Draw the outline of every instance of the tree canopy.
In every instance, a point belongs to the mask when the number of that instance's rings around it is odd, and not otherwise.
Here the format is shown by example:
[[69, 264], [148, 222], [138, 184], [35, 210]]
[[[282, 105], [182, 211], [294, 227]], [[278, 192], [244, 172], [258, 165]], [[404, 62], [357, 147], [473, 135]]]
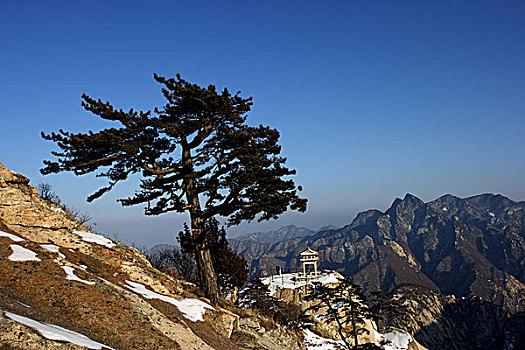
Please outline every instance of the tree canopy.
[[[325, 321], [336, 325], [337, 330], [347, 349], [379, 349], [376, 345], [372, 343], [358, 344], [358, 335], [370, 333], [365, 327], [366, 320], [373, 316], [371, 310], [366, 303], [366, 297], [362, 292], [361, 287], [351, 282], [349, 278], [339, 278], [339, 282], [334, 286], [325, 285], [315, 281], [312, 293], [306, 296], [303, 300], [314, 302], [307, 310], [315, 313], [321, 310], [325, 311], [323, 316]], [[345, 333], [348, 327], [353, 339], [353, 346], [351, 346]]]
[[238, 91], [234, 96], [226, 88], [219, 93], [213, 85], [204, 87], [184, 81], [180, 76], [168, 79], [154, 74], [155, 80], [163, 85], [162, 92], [168, 103], [152, 111], [117, 110], [108, 102], [93, 99], [84, 94], [82, 104], [85, 109], [106, 120], [118, 122], [120, 126], [99, 131], [75, 134], [62, 130], [48, 134], [41, 132], [44, 139], [56, 142], [61, 151], [51, 152], [58, 160], [45, 160], [42, 174], [70, 171], [77, 175], [92, 173], [108, 179], [108, 184], [88, 197], [89, 202], [96, 199], [133, 174], [138, 173], [142, 175], [140, 187], [132, 196], [118, 200], [124, 205], [147, 204], [144, 212], [148, 215], [155, 215], [171, 211], [180, 212], [189, 211], [203, 220], [218, 215], [230, 218], [228, 224], [237, 224], [244, 220], [251, 221], [260, 213], [259, 221], [276, 218], [288, 209], [305, 211], [307, 200], [298, 196], [295, 184], [289, 177], [297, 172], [284, 166], [286, 159], [280, 155], [279, 132], [266, 126], [260, 125], [256, 127], [246, 125], [245, 121], [253, 103], [251, 97], [243, 98]]
[[242, 98], [239, 92], [232, 95], [226, 87], [219, 93], [214, 85], [204, 87], [188, 82], [178, 75], [174, 78], [166, 78], [154, 74], [155, 80], [162, 85], [162, 93], [167, 101], [164, 106], [145, 111], [115, 109], [109, 102], [94, 99], [84, 94], [82, 104], [83, 108], [105, 120], [116, 122], [119, 126], [95, 132], [73, 133], [62, 130], [48, 134], [42, 132], [42, 138], [56, 143], [60, 150], [51, 152], [55, 160], [44, 160], [43, 175], [67, 171], [80, 175], [95, 173], [97, 177], [107, 178], [107, 184], [88, 197], [89, 202], [98, 198], [135, 173], [140, 175], [140, 185], [131, 196], [118, 200], [125, 206], [144, 204], [146, 215], [156, 215], [168, 212], [189, 212], [195, 242], [196, 258], [204, 291], [213, 303], [218, 299], [217, 277], [214, 270], [204, 227], [205, 221], [218, 215], [228, 218], [228, 224], [234, 225], [244, 221], [274, 219], [289, 209], [301, 211], [306, 211], [307, 199], [299, 197], [298, 192], [302, 190], [290, 177], [296, 174], [295, 170], [285, 167], [286, 158], [280, 156], [279, 131], [266, 126], [250, 126], [246, 124], [247, 113], [252, 109], [252, 97]]

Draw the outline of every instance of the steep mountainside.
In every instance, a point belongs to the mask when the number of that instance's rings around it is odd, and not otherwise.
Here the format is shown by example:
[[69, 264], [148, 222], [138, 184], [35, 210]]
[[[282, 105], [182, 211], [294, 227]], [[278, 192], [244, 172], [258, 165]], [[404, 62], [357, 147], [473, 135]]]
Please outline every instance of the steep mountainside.
[[406, 309], [406, 317], [395, 319], [392, 324], [397, 327], [408, 330], [420, 343], [429, 349], [447, 349], [454, 350], [477, 349], [525, 349], [525, 320], [523, 316], [517, 315], [507, 318], [502, 311], [495, 308], [490, 302], [484, 301], [478, 297], [463, 297], [459, 298], [448, 295], [444, 295], [426, 288], [410, 285], [402, 285], [394, 290], [392, 297], [399, 300]]
[[282, 241], [296, 238], [309, 236], [314, 234], [317, 232], [306, 228], [300, 228], [293, 225], [285, 226], [275, 231], [265, 232], [250, 233], [242, 235], [229, 240], [233, 242], [238, 241], [264, 243], [270, 244]]
[[255, 343], [262, 349], [298, 349], [302, 347], [295, 337], [281, 328], [276, 328], [261, 333], [261, 327], [256, 318], [250, 316], [242, 318], [197, 296], [200, 292], [191, 284], [174, 279], [158, 271], [135, 249], [90, 232], [71, 219], [60, 207], [41, 199], [30, 185], [28, 179], [7, 169], [0, 164], [0, 348], [9, 350], [86, 349], [112, 348], [117, 349], [251, 349]]
[[249, 233], [229, 240], [230, 247], [235, 251], [246, 258], [249, 264], [254, 259], [261, 256], [273, 248], [273, 246], [279, 242], [290, 240], [297, 238], [303, 238], [315, 234], [315, 231], [305, 228], [299, 228], [293, 225], [291, 226], [285, 226], [278, 230], [265, 233], [260, 232], [254, 233]]
[[371, 210], [359, 214], [351, 224], [340, 229], [321, 231], [312, 236], [287, 240], [272, 244], [244, 244], [238, 251], [248, 257], [251, 274], [262, 274], [274, 272], [276, 264], [287, 270], [293, 270], [299, 267], [298, 255], [308, 247], [318, 250], [321, 266], [331, 267], [354, 280], [368, 290], [381, 289], [385, 294], [402, 283], [416, 284], [459, 297], [472, 295], [480, 297], [513, 312], [525, 310], [525, 202], [515, 202], [500, 195], [485, 194], [463, 199], [448, 194], [427, 204], [408, 193], [403, 200], [397, 198], [386, 212]]

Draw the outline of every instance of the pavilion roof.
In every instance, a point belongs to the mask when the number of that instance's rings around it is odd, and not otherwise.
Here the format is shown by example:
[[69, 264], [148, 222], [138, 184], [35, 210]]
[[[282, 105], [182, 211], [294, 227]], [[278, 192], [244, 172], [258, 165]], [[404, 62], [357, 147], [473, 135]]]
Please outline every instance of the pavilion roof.
[[310, 255], [316, 255], [320, 254], [316, 251], [308, 247], [306, 250], [300, 253], [301, 256]]

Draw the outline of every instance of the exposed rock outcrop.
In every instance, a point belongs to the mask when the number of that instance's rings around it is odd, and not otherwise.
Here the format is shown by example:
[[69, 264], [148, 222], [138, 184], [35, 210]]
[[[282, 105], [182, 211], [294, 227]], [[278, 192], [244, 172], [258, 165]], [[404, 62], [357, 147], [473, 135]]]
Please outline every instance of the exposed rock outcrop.
[[249, 349], [257, 339], [239, 326], [239, 316], [197, 297], [192, 291], [194, 287], [158, 271], [135, 249], [88, 231], [57, 206], [40, 198], [28, 179], [0, 165], [0, 349], [77, 349], [86, 348], [74, 344], [73, 340], [56, 341], [34, 326], [21, 324], [20, 319], [30, 319], [29, 323], [57, 326], [77, 337], [87, 336], [92, 342], [116, 349]]
[[419, 342], [430, 349], [449, 349], [453, 350], [476, 349], [520, 349], [525, 347], [525, 340], [522, 333], [525, 321], [514, 316], [509, 317], [502, 311], [489, 302], [485, 301], [478, 297], [457, 297], [450, 295], [444, 295], [426, 288], [417, 286], [405, 285], [395, 289], [393, 297], [399, 299], [406, 309], [406, 317], [393, 320], [394, 325], [410, 331]]
[[409, 193], [402, 199], [396, 199], [386, 212], [371, 210], [360, 213], [351, 224], [342, 228], [320, 231], [313, 235], [270, 244], [238, 240], [232, 245], [247, 258], [252, 274], [264, 275], [273, 273], [278, 265], [286, 272], [300, 269], [299, 254], [309, 246], [319, 252], [320, 266], [334, 269], [348, 277], [368, 291], [380, 290], [386, 294], [403, 284], [420, 285], [421, 299], [406, 300], [411, 309], [412, 319], [404, 328], [408, 327], [419, 341], [430, 349], [478, 349], [482, 348], [509, 349], [510, 344], [523, 347], [525, 299], [525, 202], [516, 202], [500, 195], [485, 194], [463, 199], [448, 194], [427, 204]]

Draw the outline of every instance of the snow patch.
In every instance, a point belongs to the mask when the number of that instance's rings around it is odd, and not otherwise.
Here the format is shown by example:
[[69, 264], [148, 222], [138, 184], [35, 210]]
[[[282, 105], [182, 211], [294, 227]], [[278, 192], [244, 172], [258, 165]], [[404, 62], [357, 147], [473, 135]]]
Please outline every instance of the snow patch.
[[314, 281], [317, 281], [321, 283], [322, 284], [331, 284], [338, 283], [339, 281], [337, 277], [334, 273], [330, 273], [330, 274], [323, 275], [316, 280]]
[[[375, 330], [375, 344], [385, 350], [407, 350], [413, 338], [408, 333], [397, 331], [395, 331], [384, 334], [379, 333]], [[335, 340], [328, 338], [324, 338], [307, 329], [303, 329], [304, 333], [304, 340], [307, 350], [333, 350], [346, 349], [344, 342], [341, 340]]]
[[44, 337], [51, 340], [60, 341], [66, 341], [79, 346], [84, 346], [90, 349], [113, 349], [105, 345], [92, 340], [89, 338], [79, 333], [48, 323], [38, 321], [25, 317], [5, 311], [0, 309], [10, 319], [36, 330]]
[[321, 337], [311, 331], [307, 329], [304, 329], [305, 336], [304, 337], [304, 343], [306, 346], [307, 350], [336, 350], [345, 349], [344, 342], [340, 340], [338, 341], [332, 339], [326, 338]]
[[207, 308], [216, 311], [216, 309], [210, 305], [198, 299], [190, 298], [180, 300], [148, 290], [145, 286], [139, 283], [127, 280], [125, 281], [128, 285], [127, 288], [147, 299], [158, 299], [169, 303], [175, 306], [183, 313], [184, 317], [194, 322], [197, 321], [204, 321], [203, 316]]
[[25, 240], [15, 235], [8, 233], [4, 231], [0, 230], [0, 236], [7, 237], [16, 242], [20, 242]]
[[60, 257], [65, 258], [65, 256], [59, 251], [59, 247], [53, 244], [41, 244], [40, 246], [45, 249], [52, 252], [57, 253]]
[[95, 283], [96, 282], [90, 281], [88, 281], [81, 279], [74, 274], [74, 268], [69, 266], [61, 266], [61, 267], [66, 273], [66, 279], [69, 280], [76, 281], [90, 285], [94, 285]]
[[13, 251], [13, 252], [9, 257], [8, 259], [12, 261], [42, 261], [35, 255], [37, 254], [28, 249], [15, 244], [11, 244], [10, 246]]
[[381, 345], [384, 350], [407, 350], [412, 339], [411, 335], [405, 332], [395, 331], [384, 334], [378, 333], [376, 330], [375, 335], [375, 341], [377, 345]]
[[319, 282], [323, 284], [337, 283], [338, 281], [337, 275], [331, 272], [329, 273], [322, 273], [316, 277], [312, 277], [307, 280], [301, 280], [297, 278], [301, 275], [297, 273], [291, 273], [261, 278], [262, 283], [267, 284], [271, 296], [274, 296], [276, 294], [277, 288], [282, 289], [294, 289], [302, 287], [306, 285], [310, 285], [315, 282]]
[[30, 306], [21, 302], [15, 300], [16, 304], [17, 302], [18, 304], [23, 306], [27, 308], [30, 308]]
[[449, 211], [448, 210], [448, 208], [446, 207], [444, 207], [441, 209], [445, 212]]
[[75, 230], [72, 232], [80, 236], [81, 236], [82, 240], [98, 244], [111, 248], [115, 246], [115, 243], [114, 243], [109, 239], [101, 235], [83, 231]]

